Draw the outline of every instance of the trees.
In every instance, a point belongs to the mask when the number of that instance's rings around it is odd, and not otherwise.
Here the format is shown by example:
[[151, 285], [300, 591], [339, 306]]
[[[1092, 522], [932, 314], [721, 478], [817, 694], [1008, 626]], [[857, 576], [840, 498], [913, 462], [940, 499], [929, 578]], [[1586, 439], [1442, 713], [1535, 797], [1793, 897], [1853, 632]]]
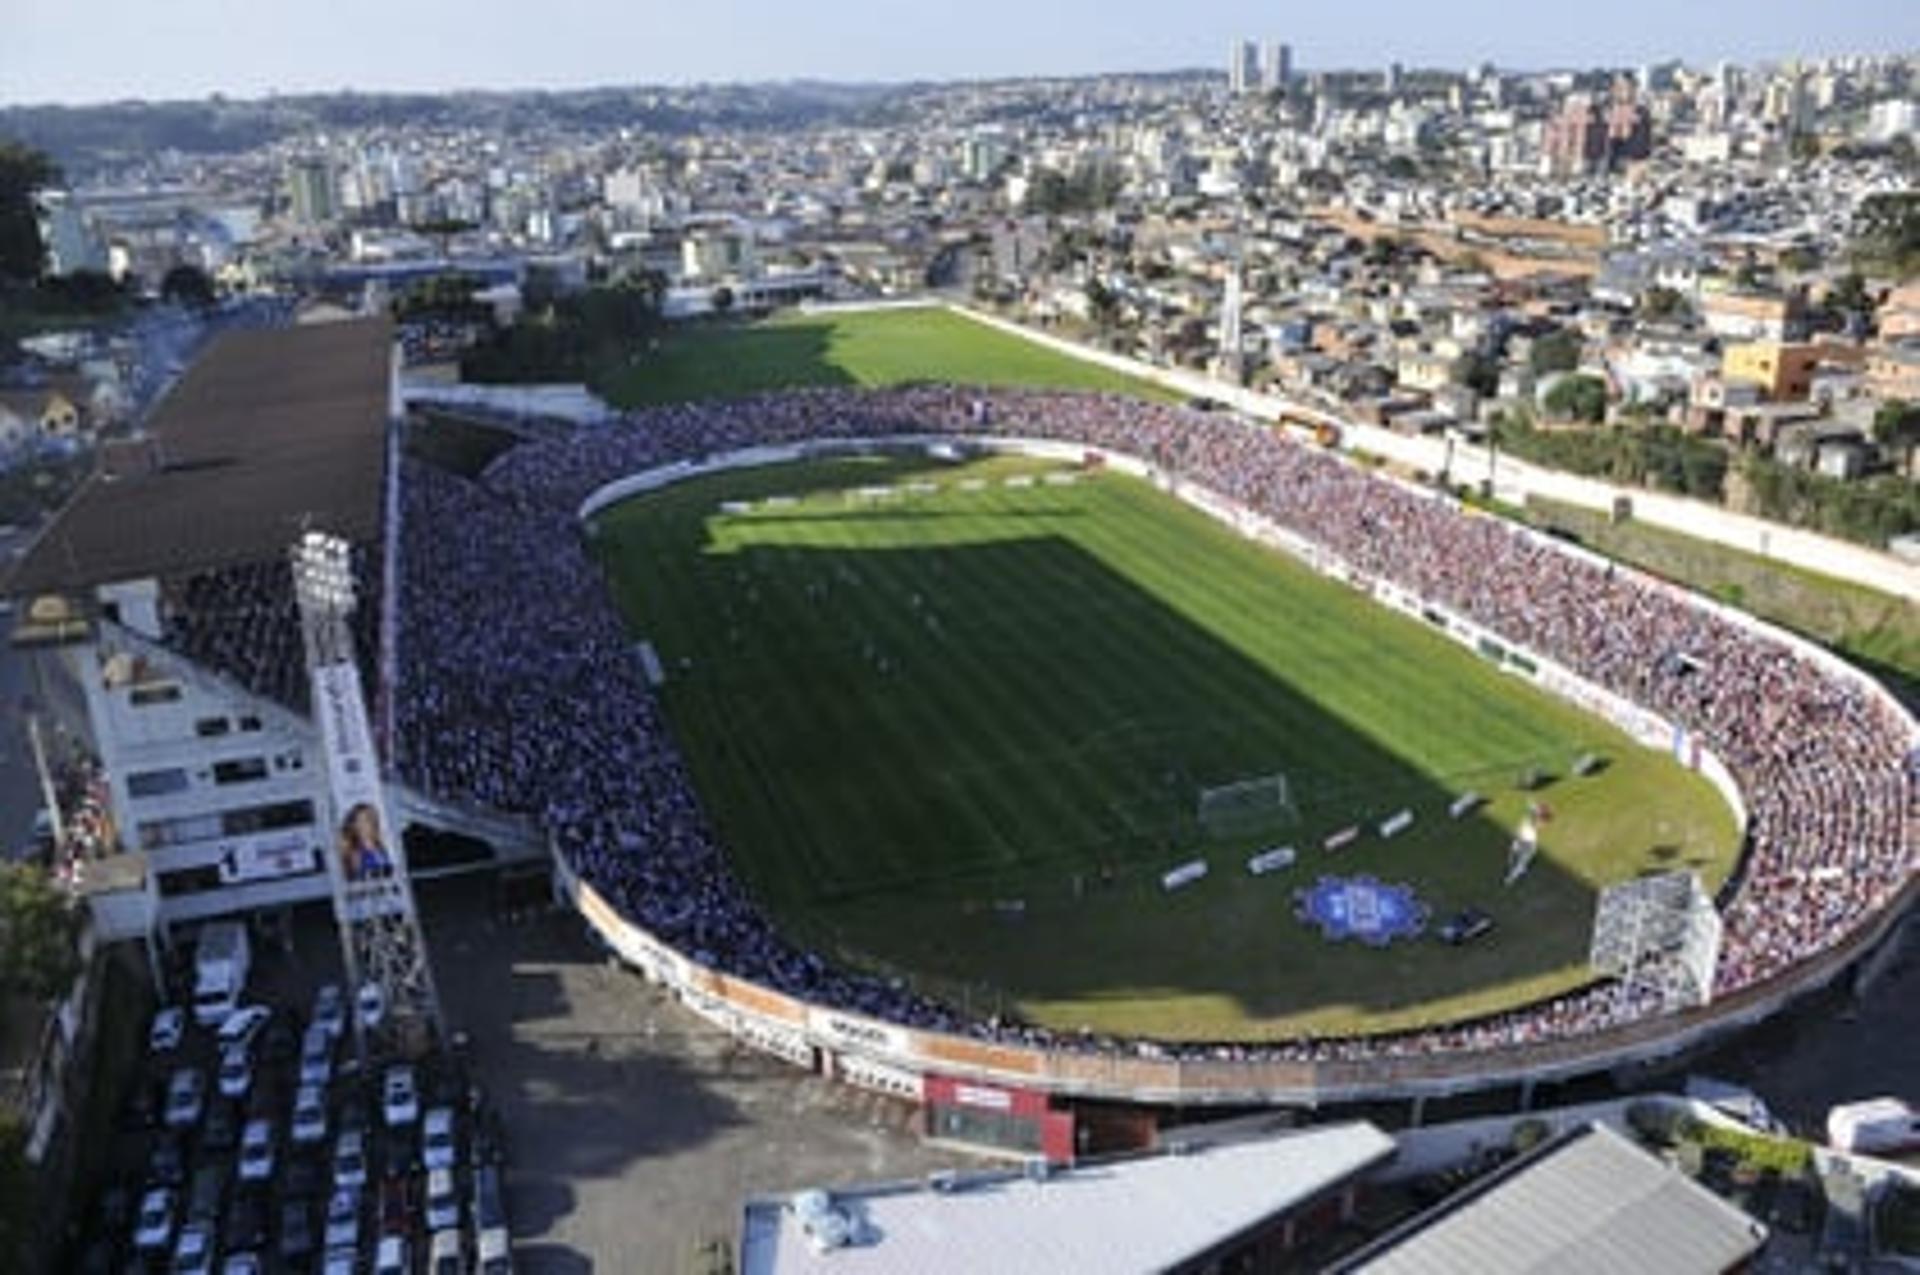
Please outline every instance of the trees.
[[163, 299], [171, 303], [202, 310], [211, 307], [215, 300], [215, 291], [212, 279], [199, 267], [186, 262], [171, 267], [162, 280], [160, 291]]
[[34, 198], [36, 192], [59, 181], [59, 171], [46, 154], [12, 140], [0, 140], [0, 283], [32, 283], [39, 275], [45, 261]]
[[1562, 378], [1549, 389], [1542, 404], [1557, 417], [1593, 424], [1598, 423], [1604, 418], [1607, 399], [1606, 384], [1597, 377], [1580, 374], [1572, 374]]
[[1500, 369], [1498, 362], [1490, 356], [1478, 353], [1466, 353], [1456, 360], [1450, 372], [1454, 382], [1471, 389], [1484, 398], [1489, 398], [1498, 394]]
[[1553, 372], [1572, 371], [1579, 366], [1582, 344], [1577, 334], [1563, 328], [1536, 339], [1529, 353], [1529, 365], [1535, 376], [1542, 376]]
[[1898, 399], [1889, 399], [1880, 405], [1875, 414], [1872, 425], [1872, 436], [1883, 447], [1900, 453], [1905, 467], [1910, 470], [1913, 451], [1920, 443], [1920, 406]]
[[43, 869], [31, 864], [15, 863], [0, 865], [0, 988], [44, 1001], [66, 993], [82, 966], [77, 945], [81, 919], [69, 896], [56, 886]]
[[1920, 190], [1873, 193], [1860, 202], [1853, 221], [1855, 257], [1904, 275], [1912, 273], [1920, 266]]
[[1670, 320], [1684, 313], [1688, 307], [1686, 297], [1677, 290], [1662, 286], [1656, 286], [1649, 289], [1639, 298], [1637, 307], [1642, 318], [1652, 321]]

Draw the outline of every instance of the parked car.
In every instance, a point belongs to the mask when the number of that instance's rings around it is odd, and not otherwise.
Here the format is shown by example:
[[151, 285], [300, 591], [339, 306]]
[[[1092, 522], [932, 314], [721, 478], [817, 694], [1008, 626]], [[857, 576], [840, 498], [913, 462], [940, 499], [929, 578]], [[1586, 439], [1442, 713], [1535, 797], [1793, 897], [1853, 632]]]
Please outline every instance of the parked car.
[[382, 1112], [385, 1123], [390, 1127], [411, 1124], [419, 1118], [418, 1096], [414, 1070], [410, 1065], [396, 1065], [386, 1071], [382, 1091]]
[[284, 1017], [277, 1017], [268, 1023], [259, 1038], [259, 1057], [266, 1064], [277, 1067], [290, 1063], [299, 1056], [301, 1039], [293, 1024]]
[[212, 1159], [199, 1165], [193, 1175], [186, 1206], [186, 1220], [210, 1224], [218, 1219], [225, 1197], [230, 1169], [221, 1159]]
[[278, 1252], [283, 1261], [290, 1265], [304, 1262], [315, 1250], [317, 1238], [314, 1231], [312, 1200], [302, 1198], [282, 1200], [279, 1211], [279, 1231]]
[[169, 1082], [164, 1110], [164, 1122], [170, 1128], [186, 1128], [197, 1124], [204, 1113], [205, 1102], [204, 1079], [200, 1071], [190, 1068], [181, 1068], [174, 1072]]
[[455, 1229], [460, 1225], [460, 1204], [453, 1172], [450, 1168], [442, 1167], [429, 1170], [427, 1177], [426, 1200], [426, 1226], [431, 1231]]
[[155, 1184], [177, 1188], [185, 1179], [185, 1150], [178, 1135], [167, 1134], [156, 1138], [149, 1151], [147, 1165], [147, 1180]]
[[221, 1267], [221, 1275], [263, 1275], [264, 1268], [260, 1257], [253, 1252], [232, 1253], [226, 1258]]
[[244, 1097], [251, 1087], [253, 1075], [252, 1063], [245, 1045], [228, 1045], [222, 1048], [217, 1073], [218, 1090], [222, 1096], [233, 1098]]
[[361, 984], [356, 994], [356, 1008], [358, 1016], [363, 1026], [368, 1028], [377, 1027], [384, 1017], [386, 1009], [386, 1001], [384, 989], [377, 983], [370, 981]]
[[332, 982], [319, 987], [315, 997], [310, 1025], [321, 1028], [336, 1038], [343, 1034], [345, 1029], [344, 1003], [340, 986]]
[[299, 1081], [301, 1085], [325, 1085], [332, 1076], [332, 1059], [335, 1037], [319, 1024], [309, 1026], [303, 1038], [300, 1058]]
[[253, 1119], [246, 1124], [241, 1138], [238, 1176], [242, 1182], [263, 1182], [271, 1178], [275, 1161], [275, 1151], [271, 1121], [264, 1119]]
[[183, 1039], [186, 1022], [185, 1012], [181, 1007], [165, 1006], [156, 1011], [151, 1022], [148, 1038], [148, 1053], [155, 1055], [164, 1055], [177, 1049]]
[[222, 1230], [223, 1245], [230, 1250], [255, 1249], [266, 1242], [268, 1217], [266, 1196], [259, 1188], [247, 1186], [237, 1191], [229, 1203]]
[[368, 1176], [364, 1134], [349, 1130], [340, 1134], [336, 1139], [333, 1157], [334, 1185], [338, 1188], [361, 1188], [365, 1186]]
[[324, 1141], [327, 1130], [327, 1111], [322, 1089], [314, 1085], [304, 1085], [297, 1091], [290, 1123], [290, 1137], [296, 1145], [309, 1145]]
[[1478, 907], [1468, 907], [1448, 919], [1439, 929], [1439, 937], [1445, 942], [1452, 945], [1465, 945], [1483, 937], [1494, 929], [1494, 921], [1490, 915]]
[[427, 1275], [464, 1275], [463, 1253], [460, 1233], [456, 1230], [441, 1230], [433, 1233], [430, 1242]]
[[172, 1275], [211, 1275], [214, 1258], [214, 1247], [212, 1230], [206, 1223], [194, 1222], [182, 1228], [174, 1245]]
[[272, 1011], [268, 1007], [260, 1005], [250, 1005], [236, 1009], [221, 1022], [216, 1034], [221, 1045], [235, 1045], [250, 1046], [254, 1038], [272, 1017]]
[[341, 1248], [353, 1249], [358, 1246], [360, 1235], [360, 1194], [356, 1188], [337, 1188], [329, 1198], [324, 1229], [324, 1243], [330, 1255]]
[[220, 1098], [210, 1104], [206, 1121], [201, 1137], [201, 1149], [205, 1152], [223, 1153], [233, 1151], [237, 1144], [241, 1125], [240, 1110], [232, 1099]]
[[511, 1275], [512, 1267], [507, 1231], [503, 1225], [481, 1231], [476, 1244], [476, 1275]]
[[358, 1264], [357, 1247], [343, 1247], [328, 1250], [324, 1256], [321, 1271], [322, 1275], [356, 1275]]
[[170, 1188], [155, 1188], [147, 1192], [142, 1198], [136, 1218], [134, 1238], [135, 1248], [144, 1253], [158, 1253], [169, 1248], [173, 1239], [175, 1195]]
[[454, 1114], [450, 1107], [441, 1106], [427, 1109], [422, 1120], [422, 1143], [421, 1160], [427, 1170], [452, 1168], [458, 1159]]
[[388, 1234], [381, 1237], [377, 1247], [373, 1271], [375, 1275], [412, 1275], [407, 1242], [403, 1235]]

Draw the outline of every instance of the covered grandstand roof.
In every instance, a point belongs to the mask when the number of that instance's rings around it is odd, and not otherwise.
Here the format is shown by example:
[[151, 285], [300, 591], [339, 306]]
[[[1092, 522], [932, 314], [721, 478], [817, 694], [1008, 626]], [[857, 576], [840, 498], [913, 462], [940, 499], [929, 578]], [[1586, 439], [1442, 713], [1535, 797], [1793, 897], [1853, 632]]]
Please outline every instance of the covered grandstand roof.
[[1350, 1275], [1446, 1275], [1467, 1270], [1482, 1275], [1585, 1275], [1631, 1271], [1648, 1275], [1716, 1275], [1739, 1268], [1768, 1238], [1765, 1226], [1603, 1125], [1595, 1123], [1577, 1127], [1393, 1231], [1334, 1268]]
[[832, 1193], [832, 1205], [854, 1223], [847, 1246], [822, 1249], [811, 1243], [789, 1196], [750, 1200], [745, 1207], [740, 1268], [744, 1275], [938, 1275], [942, 1272], [1026, 1273], [1159, 1271], [1203, 1261], [1275, 1218], [1375, 1167], [1393, 1154], [1394, 1141], [1372, 1125], [1356, 1122], [1124, 1161], [1062, 1169], [1037, 1182], [1016, 1173], [965, 1175], [944, 1191], [921, 1182]]
[[141, 449], [119, 448], [113, 463], [100, 465], [4, 584], [8, 594], [31, 594], [78, 590], [105, 583], [201, 571], [280, 554], [307, 525], [362, 542], [376, 538], [380, 527], [386, 423], [390, 412], [392, 330], [385, 319], [225, 333], [196, 361], [151, 416]]

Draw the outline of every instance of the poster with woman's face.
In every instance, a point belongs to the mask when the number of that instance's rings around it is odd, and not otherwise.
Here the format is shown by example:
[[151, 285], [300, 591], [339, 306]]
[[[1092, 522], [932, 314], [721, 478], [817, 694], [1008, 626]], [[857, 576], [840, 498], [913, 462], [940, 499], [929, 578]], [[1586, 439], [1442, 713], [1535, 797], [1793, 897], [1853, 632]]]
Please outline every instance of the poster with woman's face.
[[370, 803], [363, 802], [351, 807], [340, 828], [340, 850], [343, 874], [351, 882], [384, 876], [392, 871], [393, 864], [391, 856], [384, 845], [378, 810]]

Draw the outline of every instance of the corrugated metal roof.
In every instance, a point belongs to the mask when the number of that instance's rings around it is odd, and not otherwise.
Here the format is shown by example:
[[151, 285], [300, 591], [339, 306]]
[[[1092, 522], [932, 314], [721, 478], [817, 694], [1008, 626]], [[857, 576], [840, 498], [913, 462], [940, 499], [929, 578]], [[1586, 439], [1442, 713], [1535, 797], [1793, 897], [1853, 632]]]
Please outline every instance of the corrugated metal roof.
[[114, 581], [168, 576], [279, 556], [307, 524], [360, 542], [377, 538], [390, 390], [391, 325], [383, 319], [304, 327], [224, 333], [193, 365], [156, 411], [147, 428], [158, 468], [96, 471], [23, 560], [4, 588], [14, 594], [72, 591]]
[[1767, 1238], [1764, 1226], [1604, 1126], [1589, 1125], [1554, 1143], [1536, 1158], [1521, 1162], [1382, 1239], [1340, 1269], [1368, 1275], [1516, 1275], [1551, 1272], [1557, 1275], [1722, 1275], [1757, 1250]]
[[1110, 1273], [1162, 1270], [1194, 1257], [1386, 1159], [1395, 1148], [1392, 1139], [1370, 1125], [1356, 1122], [1256, 1140], [1206, 1146], [1190, 1152], [1058, 1171], [1046, 1182], [1009, 1175], [944, 1194], [919, 1183], [835, 1193], [833, 1199], [855, 1222], [856, 1243], [817, 1255], [782, 1198], [751, 1201], [746, 1206], [741, 1251], [741, 1275], [939, 1275], [944, 1272], [1044, 1275], [1083, 1271]]

